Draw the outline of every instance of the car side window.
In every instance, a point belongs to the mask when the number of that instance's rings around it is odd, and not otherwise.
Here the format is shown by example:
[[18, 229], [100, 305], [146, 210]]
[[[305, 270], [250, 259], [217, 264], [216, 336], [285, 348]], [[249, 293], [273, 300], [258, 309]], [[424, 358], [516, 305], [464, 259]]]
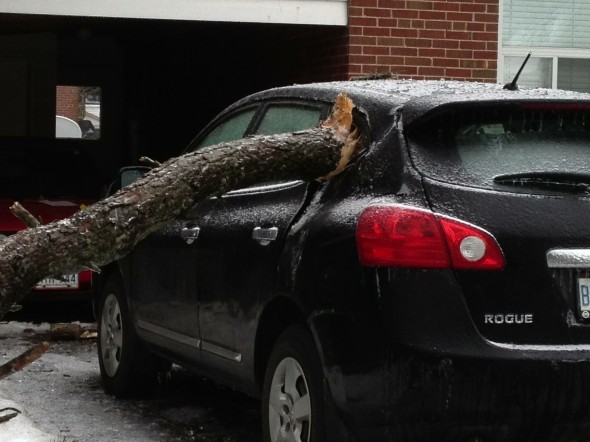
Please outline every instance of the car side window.
[[253, 117], [256, 112], [256, 108], [251, 108], [236, 115], [223, 122], [212, 130], [198, 145], [199, 148], [217, 144], [224, 142], [233, 141], [244, 137]]
[[308, 107], [284, 104], [286, 105], [270, 105], [267, 109], [258, 126], [255, 134], [264, 135], [268, 135], [298, 131], [311, 128], [316, 126], [322, 116], [322, 109], [315, 107]]

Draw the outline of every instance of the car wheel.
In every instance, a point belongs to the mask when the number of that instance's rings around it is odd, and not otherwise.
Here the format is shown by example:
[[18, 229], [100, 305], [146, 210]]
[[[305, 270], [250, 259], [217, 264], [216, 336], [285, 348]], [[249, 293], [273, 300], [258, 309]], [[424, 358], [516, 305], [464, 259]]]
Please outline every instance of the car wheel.
[[148, 393], [157, 385], [158, 373], [170, 368], [170, 364], [149, 353], [137, 338], [134, 331], [124, 295], [123, 285], [118, 275], [111, 275], [104, 285], [101, 295], [98, 312], [98, 355], [100, 371], [105, 391], [118, 397], [131, 397]]
[[322, 369], [312, 336], [304, 326], [293, 326], [286, 330], [280, 337], [271, 354], [264, 379], [262, 408], [263, 428], [265, 442], [291, 441], [296, 442], [320, 442], [325, 440], [323, 377]]

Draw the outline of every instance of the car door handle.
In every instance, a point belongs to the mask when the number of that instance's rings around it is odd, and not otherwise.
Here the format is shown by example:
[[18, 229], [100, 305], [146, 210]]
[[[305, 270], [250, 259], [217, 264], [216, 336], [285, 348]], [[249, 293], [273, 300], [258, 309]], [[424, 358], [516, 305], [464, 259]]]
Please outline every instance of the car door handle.
[[278, 228], [276, 227], [265, 228], [261, 227], [254, 227], [252, 234], [252, 238], [257, 241], [261, 245], [266, 246], [272, 241], [276, 240], [278, 236]]
[[181, 229], [180, 235], [183, 240], [189, 245], [193, 243], [198, 237], [200, 232], [200, 228], [198, 227], [185, 227]]

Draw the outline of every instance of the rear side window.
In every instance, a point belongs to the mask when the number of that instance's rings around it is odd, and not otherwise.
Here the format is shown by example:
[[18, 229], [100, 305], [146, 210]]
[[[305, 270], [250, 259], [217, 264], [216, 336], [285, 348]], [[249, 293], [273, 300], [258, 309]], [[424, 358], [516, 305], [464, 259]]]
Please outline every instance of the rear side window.
[[590, 106], [575, 104], [520, 103], [496, 106], [464, 106], [448, 109], [409, 129], [408, 139], [413, 160], [420, 171], [425, 175], [443, 181], [460, 184], [469, 184], [491, 188], [504, 176], [520, 175], [537, 179], [542, 176], [586, 175], [590, 178]]
[[260, 135], [268, 135], [298, 131], [311, 128], [317, 126], [321, 116], [321, 110], [317, 108], [291, 105], [270, 105], [267, 109], [256, 131]]
[[234, 141], [243, 138], [257, 109], [253, 108], [233, 116], [216, 127], [199, 143], [198, 147], [204, 147], [224, 142]]

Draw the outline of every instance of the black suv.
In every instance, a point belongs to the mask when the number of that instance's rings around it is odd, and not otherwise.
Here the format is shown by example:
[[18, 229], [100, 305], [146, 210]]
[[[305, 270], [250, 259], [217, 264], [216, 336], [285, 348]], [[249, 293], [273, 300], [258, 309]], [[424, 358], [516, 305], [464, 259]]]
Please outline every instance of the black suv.
[[105, 390], [122, 397], [143, 391], [171, 361], [262, 399], [264, 441], [362, 441], [572, 440], [590, 431], [590, 95], [553, 90], [504, 90], [500, 85], [459, 82], [378, 80], [303, 85], [274, 89], [249, 96], [226, 109], [194, 139], [188, 150], [253, 135], [296, 131], [314, 126], [327, 115], [337, 94], [345, 91], [355, 104], [354, 122], [361, 135], [362, 151], [344, 172], [326, 182], [263, 182], [199, 202], [189, 211], [140, 243], [132, 254], [105, 271], [107, 277], [99, 303], [99, 359]]

